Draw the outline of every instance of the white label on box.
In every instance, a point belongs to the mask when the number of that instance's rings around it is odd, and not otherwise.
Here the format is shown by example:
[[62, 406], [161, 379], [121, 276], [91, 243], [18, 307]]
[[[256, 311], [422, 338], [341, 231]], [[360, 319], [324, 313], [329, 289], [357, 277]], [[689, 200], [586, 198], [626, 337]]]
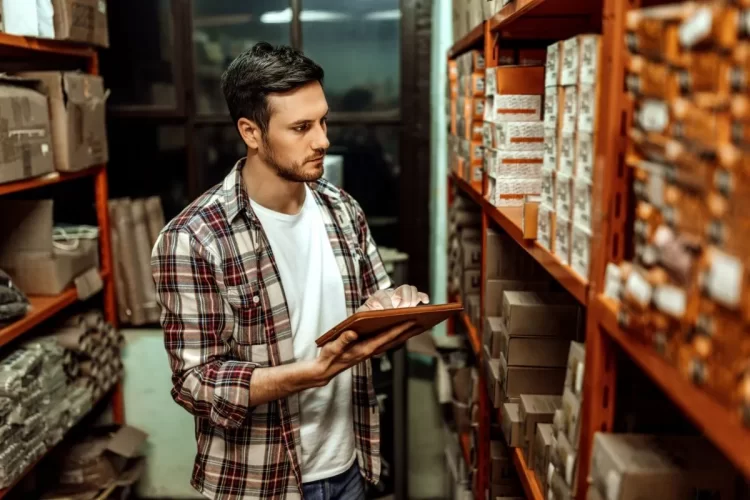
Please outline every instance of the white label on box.
[[580, 84], [579, 89], [578, 100], [579, 104], [578, 125], [578, 131], [589, 133], [593, 133], [594, 131], [596, 102], [595, 101], [595, 90], [593, 85], [585, 84]]
[[575, 173], [577, 177], [584, 179], [590, 182], [593, 180], [593, 139], [591, 135], [579, 132], [576, 137], [576, 151], [575, 149], [576, 166]]
[[529, 122], [541, 120], [541, 104], [542, 96], [530, 95], [496, 95], [494, 100], [495, 102], [495, 121], [499, 123], [502, 122]]
[[577, 81], [579, 68], [578, 59], [578, 41], [575, 37], [562, 42], [563, 59], [560, 77], [560, 84], [564, 86], [569, 85], [577, 85]]
[[618, 500], [620, 497], [621, 475], [616, 470], [610, 470], [607, 475], [606, 480], [606, 500]]
[[491, 68], [486, 71], [486, 91], [487, 95], [495, 94], [497, 91], [497, 87], [496, 72], [494, 68]]
[[600, 35], [584, 35], [581, 40], [581, 61], [579, 61], [579, 83], [592, 85], [597, 83], [598, 62], [598, 48], [600, 41]]
[[724, 306], [735, 309], [739, 304], [741, 296], [741, 287], [744, 269], [741, 261], [736, 257], [727, 254], [716, 249], [712, 249], [710, 254], [711, 258], [711, 264], [706, 281], [705, 287], [708, 292], [709, 296]]
[[99, 12], [102, 14], [106, 14], [107, 10], [107, 5], [105, 0], [99, 0], [98, 5]]
[[564, 108], [563, 113], [562, 134], [571, 134], [575, 133], [577, 124], [577, 114], [578, 110], [577, 101], [577, 88], [573, 86], [564, 87]]
[[553, 87], [558, 85], [559, 73], [560, 43], [557, 42], [547, 47], [545, 74], [545, 87]]
[[656, 288], [653, 295], [653, 301], [657, 309], [675, 318], [680, 319], [685, 315], [687, 298], [684, 289], [679, 288], [671, 285], [663, 285]]
[[572, 176], [575, 171], [575, 137], [572, 135], [563, 135], [560, 139], [560, 147], [559, 170], [563, 175]]
[[567, 219], [570, 217], [572, 205], [571, 178], [559, 172], [556, 177], [556, 186], [555, 191], [556, 201], [555, 208], [558, 215]]
[[564, 264], [569, 265], [570, 263], [570, 255], [571, 249], [570, 245], [571, 231], [571, 226], [568, 220], [560, 215], [558, 211], [555, 235], [555, 246], [554, 253]]
[[678, 33], [680, 42], [683, 47], [689, 48], [698, 43], [711, 33], [713, 18], [711, 7], [701, 7], [694, 14], [680, 25]]
[[585, 229], [577, 227], [574, 223], [572, 252], [571, 259], [571, 264], [574, 270], [583, 277], [588, 279], [589, 275], [590, 257], [590, 236]]
[[549, 251], [551, 251], [552, 247], [551, 221], [550, 208], [545, 206], [544, 204], [541, 204], [538, 211], [538, 219], [537, 223], [538, 235], [538, 240], [541, 245]]
[[663, 101], [652, 99], [647, 99], [642, 102], [641, 107], [637, 115], [639, 126], [644, 130], [648, 132], [655, 132], [660, 133], [664, 132], [669, 122], [669, 111], [667, 103]]
[[549, 206], [554, 206], [555, 201], [554, 194], [554, 171], [543, 167], [542, 172], [542, 203], [543, 203]]
[[625, 291], [637, 301], [642, 307], [646, 307], [651, 302], [652, 292], [652, 287], [641, 275], [637, 270], [632, 270], [629, 275], [625, 287]]
[[591, 198], [591, 185], [586, 181], [582, 179], [574, 178], [574, 205], [573, 209], [574, 213], [574, 223], [586, 229], [591, 230], [592, 225]]
[[582, 390], [582, 387], [584, 375], [584, 362], [578, 362], [576, 368], [575, 379], [574, 390], [576, 394], [580, 394]]
[[558, 87], [549, 87], [545, 89], [544, 104], [544, 124], [545, 128], [550, 129], [557, 130], [558, 122]]
[[555, 129], [545, 129], [544, 134], [544, 151], [543, 164], [544, 168], [551, 170], [557, 170], [557, 135]]

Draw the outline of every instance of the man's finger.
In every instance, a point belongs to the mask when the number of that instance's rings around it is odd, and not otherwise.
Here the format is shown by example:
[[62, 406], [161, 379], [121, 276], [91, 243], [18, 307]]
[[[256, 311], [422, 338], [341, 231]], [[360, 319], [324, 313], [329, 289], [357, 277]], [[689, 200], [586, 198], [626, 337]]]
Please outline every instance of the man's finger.
[[420, 303], [429, 304], [430, 300], [428, 295], [425, 293], [419, 292], [418, 295], [419, 301]]
[[339, 354], [345, 351], [352, 344], [356, 341], [358, 337], [357, 333], [351, 330], [347, 330], [337, 337], [331, 344], [332, 344], [331, 348], [335, 353]]

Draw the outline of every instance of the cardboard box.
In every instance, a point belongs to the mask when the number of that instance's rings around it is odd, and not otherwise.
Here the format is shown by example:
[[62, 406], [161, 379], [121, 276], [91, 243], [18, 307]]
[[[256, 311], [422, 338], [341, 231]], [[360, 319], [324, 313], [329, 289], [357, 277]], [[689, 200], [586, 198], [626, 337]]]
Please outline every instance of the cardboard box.
[[542, 184], [541, 197], [542, 199], [541, 204], [547, 206], [555, 206], [555, 171], [544, 167], [542, 169]]
[[577, 453], [568, 440], [566, 434], [558, 433], [556, 437], [556, 445], [551, 454], [551, 461], [563, 479], [564, 483], [569, 487], [573, 485], [573, 481], [576, 476], [577, 462]]
[[541, 246], [551, 252], [554, 252], [555, 220], [555, 215], [554, 208], [551, 208], [544, 203], [541, 203], [538, 213], [539, 217], [537, 225], [537, 240]]
[[585, 363], [585, 344], [574, 341], [570, 343], [570, 348], [568, 356], [565, 387], [573, 391], [575, 395], [580, 395], [582, 392], [582, 388]]
[[560, 71], [562, 64], [562, 59], [561, 42], [555, 42], [555, 43], [547, 47], [546, 56], [545, 87], [556, 87], [559, 83]]
[[511, 401], [519, 397], [523, 394], [532, 395], [556, 395], [561, 394], [564, 386], [565, 369], [557, 368], [519, 367], [518, 366], [508, 367], [504, 358], [501, 353], [499, 370], [502, 378], [502, 395]]
[[501, 337], [502, 321], [500, 317], [489, 316], [485, 318], [485, 326], [483, 334], [485, 338], [485, 344], [488, 349], [488, 355], [494, 359], [498, 359], [500, 354], [502, 341]]
[[561, 262], [569, 266], [571, 262], [572, 238], [572, 225], [569, 219], [564, 217], [558, 212], [556, 217], [555, 238], [555, 247], [554, 254]]
[[0, 233], [6, 236], [0, 244], [0, 267], [9, 273], [17, 286], [28, 295], [57, 295], [70, 285], [75, 278], [89, 270], [98, 266], [98, 240], [80, 240], [79, 246], [73, 250], [61, 250], [54, 247], [52, 238], [53, 218], [53, 200], [26, 201], [0, 200], [1, 210], [5, 217], [0, 224]]
[[536, 122], [501, 122], [494, 125], [494, 135], [492, 147], [504, 151], [539, 151], [544, 149], [544, 129], [543, 122], [538, 121]]
[[105, 111], [107, 94], [101, 77], [77, 72], [34, 72], [23, 75], [41, 81], [40, 89], [48, 96], [52, 128], [53, 150], [56, 170], [65, 172], [82, 170], [89, 167], [106, 163], [109, 159], [106, 132], [106, 122]]
[[472, 241], [462, 240], [461, 245], [461, 250], [463, 266], [463, 270], [477, 269], [481, 269], [482, 255], [481, 241]]
[[550, 497], [556, 500], [572, 500], [573, 498], [570, 486], [566, 484], [565, 479], [557, 469], [552, 475], [548, 485]]
[[544, 94], [544, 125], [545, 129], [554, 130], [558, 130], [559, 126], [559, 116], [562, 110], [559, 106], [559, 91], [560, 87], [546, 87]]
[[502, 381], [500, 367], [500, 358], [492, 358], [489, 350], [486, 345], [484, 348], [484, 353], [483, 362], [486, 375], [488, 395], [493, 404], [493, 408], [500, 408], [504, 402], [502, 390]]
[[580, 178], [573, 178], [573, 221], [575, 225], [590, 231], [592, 228], [592, 209], [591, 205], [592, 189], [590, 182], [588, 180]]
[[665, 500], [680, 500], [688, 498], [698, 490], [705, 496], [715, 498], [735, 498], [735, 469], [708, 441], [701, 437], [677, 437], [630, 434], [615, 434], [595, 433], [590, 474], [596, 489], [606, 493], [606, 498], [616, 498], [620, 500], [633, 500], [641, 498], [657, 498]]
[[506, 291], [503, 295], [503, 313], [504, 325], [510, 336], [557, 336], [568, 339], [575, 338], [578, 319], [578, 306], [570, 301], [565, 294], [541, 293], [530, 291]]
[[525, 196], [522, 212], [521, 225], [524, 239], [529, 240], [536, 240], [537, 236], [538, 208], [540, 203], [541, 197], [533, 196]]
[[89, 43], [105, 48], [109, 47], [109, 38], [107, 16], [107, 0], [53, 0], [55, 33], [57, 39]]
[[48, 105], [47, 99], [39, 90], [38, 82], [27, 79], [11, 77], [0, 77], [0, 117], [6, 125], [5, 135], [13, 140], [7, 140], [3, 146], [3, 154], [0, 160], [0, 183], [14, 181], [39, 176], [53, 171], [54, 167]]
[[496, 72], [496, 95], [511, 95], [540, 96], [544, 94], [545, 66], [500, 66], [490, 70]]
[[562, 64], [560, 74], [560, 85], [565, 86], [574, 86], [578, 83], [579, 65], [579, 46], [577, 36], [561, 42], [562, 60]]
[[506, 403], [502, 405], [502, 418], [501, 423], [505, 440], [508, 446], [513, 447], [520, 447], [523, 443], [522, 421], [519, 415], [519, 405], [512, 403]]
[[470, 294], [464, 294], [463, 300], [466, 307], [467, 313], [469, 316], [473, 325], [481, 325], [480, 294], [478, 293], [472, 293]]
[[503, 293], [506, 291], [526, 291], [545, 292], [549, 290], [550, 282], [538, 280], [534, 281], [524, 280], [516, 280], [488, 279], [485, 285], [485, 316], [501, 316], [502, 310]]
[[490, 483], [501, 484], [516, 477], [515, 470], [512, 464], [509, 451], [505, 442], [501, 441], [491, 441], [490, 446]]
[[547, 423], [537, 424], [537, 428], [535, 435], [534, 444], [532, 448], [531, 461], [529, 465], [535, 472], [536, 479], [540, 483], [542, 491], [546, 491], [547, 487], [546, 481], [549, 467], [549, 459], [550, 449], [553, 441], [554, 433], [552, 425]]
[[494, 107], [494, 121], [497, 123], [510, 122], [536, 122], [542, 119], [542, 95], [525, 95], [509, 94], [507, 95], [495, 95], [492, 100]]
[[540, 395], [522, 394], [520, 397], [519, 416], [523, 423], [524, 441], [533, 443], [537, 424], [544, 423], [551, 424], [556, 410], [562, 407], [562, 397], [559, 395]]
[[576, 86], [572, 85], [561, 87], [558, 94], [558, 111], [561, 115], [560, 131], [564, 135], [572, 135], [576, 132], [578, 121], [578, 90]]
[[[544, 49], [519, 49], [518, 54], [518, 64], [522, 66], [539, 66], [543, 67], [546, 65], [547, 55], [547, 51]], [[545, 75], [545, 86], [546, 84], [546, 73]]]
[[97, 493], [114, 485], [134, 484], [143, 469], [141, 450], [147, 438], [147, 434], [132, 426], [109, 426], [93, 428], [83, 440], [73, 445], [63, 456], [58, 479], [60, 488], [46, 498], [53, 498], [68, 495], [83, 495], [89, 493]]
[[497, 179], [541, 179], [541, 173], [543, 161], [543, 154], [541, 150], [531, 151], [505, 151], [501, 150], [496, 153], [497, 161], [496, 169], [492, 173], [493, 177]]
[[576, 154], [575, 143], [576, 134], [572, 134], [570, 135], [563, 135], [559, 136], [557, 142], [559, 146], [558, 159], [558, 168], [557, 172], [561, 175], [571, 177], [575, 174], [576, 161], [575, 152]]
[[599, 79], [599, 69], [601, 65], [601, 35], [593, 34], [578, 36], [579, 44], [579, 73], [578, 80], [579, 84], [586, 84], [593, 85], [598, 83]]
[[12, 35], [38, 37], [40, 36], [40, 14], [44, 14], [40, 10], [36, 0], [3, 0], [0, 4], [0, 15], [2, 15], [2, 26], [0, 29], [4, 32]]
[[570, 264], [574, 271], [584, 278], [589, 279], [590, 263], [591, 241], [591, 235], [590, 231], [575, 224], [574, 223], [572, 237], [571, 260]]
[[544, 146], [543, 167], [548, 170], [553, 171], [557, 170], [558, 155], [557, 134], [556, 129], [544, 128]]
[[577, 90], [577, 100], [578, 104], [577, 117], [577, 130], [586, 133], [594, 133], [597, 128], [597, 106], [599, 94], [597, 85], [587, 84], [580, 84]]
[[575, 136], [575, 159], [576, 165], [575, 170], [576, 176], [580, 179], [593, 182], [594, 154], [594, 148], [593, 135], [580, 132]]
[[571, 390], [567, 388], [563, 391], [562, 406], [564, 416], [566, 435], [567, 439], [576, 451], [578, 448], [579, 439], [580, 433], [580, 421], [581, 401], [577, 395]]
[[520, 336], [511, 336], [501, 323], [500, 338], [500, 350], [510, 366], [551, 367], [566, 367], [570, 340], [558, 337]]

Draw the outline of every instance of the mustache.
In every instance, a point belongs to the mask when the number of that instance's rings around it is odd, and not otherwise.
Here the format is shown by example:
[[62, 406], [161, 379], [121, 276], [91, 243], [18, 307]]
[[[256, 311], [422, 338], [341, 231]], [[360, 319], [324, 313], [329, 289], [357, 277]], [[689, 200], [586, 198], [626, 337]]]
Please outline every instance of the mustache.
[[305, 163], [310, 162], [321, 160], [325, 157], [326, 153], [325, 150], [321, 150], [320, 152], [316, 154], [305, 159]]

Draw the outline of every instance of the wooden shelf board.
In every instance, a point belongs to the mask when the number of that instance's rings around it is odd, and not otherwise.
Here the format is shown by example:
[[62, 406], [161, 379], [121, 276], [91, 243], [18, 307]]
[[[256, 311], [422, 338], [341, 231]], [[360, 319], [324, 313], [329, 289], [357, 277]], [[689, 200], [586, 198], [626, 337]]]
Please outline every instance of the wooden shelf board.
[[104, 165], [100, 165], [76, 172], [54, 172], [38, 177], [2, 184], [0, 184], [0, 195], [4, 195], [38, 188], [72, 180], [96, 175], [101, 169], [106, 167]]
[[[1, 328], [0, 329], [0, 347], [6, 345], [64, 309], [78, 301], [78, 296], [75, 288], [69, 288], [60, 294], [55, 296], [30, 296], [31, 310], [23, 317]], [[101, 272], [102, 278], [105, 282], [109, 276], [109, 271]]]
[[544, 500], [545, 496], [544, 497], [535, 476], [534, 472], [528, 468], [524, 458], [523, 453], [521, 448], [513, 448], [513, 462], [517, 471], [527, 498], [527, 499], [538, 500]]
[[[560, 18], [562, 20], [595, 14], [601, 18], [602, 0], [580, 0], [573, 2], [566, 0], [514, 0], [488, 20], [490, 31], [504, 30], [520, 21], [532, 28], [538, 19]], [[552, 34], [548, 34], [549, 38], [555, 38]]]
[[468, 433], [461, 433], [459, 439], [464, 459], [468, 468], [471, 468], [471, 464], [470, 441], [470, 437]]
[[[0, 490], [0, 500], [4, 498], [10, 494], [14, 487], [18, 485], [30, 472], [34, 470], [39, 463], [43, 460], [65, 440], [64, 436], [62, 441], [48, 448], [36, 461], [31, 464], [6, 488]], [[96, 408], [103, 401], [111, 396], [113, 390], [117, 387], [120, 382], [116, 381], [110, 389], [105, 392], [99, 400], [93, 402], [92, 410]], [[89, 412], [85, 413], [70, 427], [66, 433], [67, 436], [85, 417], [91, 414], [91, 409]]]
[[532, 256], [556, 280], [580, 303], [584, 306], [588, 304], [588, 281], [582, 277], [569, 266], [564, 264], [556, 257], [535, 241], [524, 240], [521, 225], [521, 207], [497, 208], [491, 204], [478, 192], [465, 181], [454, 175], [451, 176], [456, 185], [465, 193], [481, 206], [482, 210], [514, 240]]
[[[484, 32], [484, 22], [483, 22], [474, 28], [465, 36], [461, 39], [455, 42], [449, 51], [448, 56], [450, 58], [454, 58], [461, 54], [478, 45], [483, 40]], [[483, 47], [477, 47], [483, 54]]]
[[6, 54], [10, 51], [14, 51], [18, 50], [20, 54], [30, 51], [40, 53], [85, 58], [92, 58], [96, 53], [95, 49], [89, 45], [59, 40], [19, 36], [5, 33], [0, 33], [0, 53]]
[[618, 306], [616, 302], [601, 296], [594, 299], [590, 313], [596, 314], [601, 327], [628, 355], [669, 397], [701, 431], [711, 441], [733, 462], [746, 477], [750, 476], [750, 429], [743, 427], [738, 414], [723, 406], [706, 392], [685, 379], [676, 369], [665, 361], [652, 349], [634, 339], [619, 327], [617, 320]]

